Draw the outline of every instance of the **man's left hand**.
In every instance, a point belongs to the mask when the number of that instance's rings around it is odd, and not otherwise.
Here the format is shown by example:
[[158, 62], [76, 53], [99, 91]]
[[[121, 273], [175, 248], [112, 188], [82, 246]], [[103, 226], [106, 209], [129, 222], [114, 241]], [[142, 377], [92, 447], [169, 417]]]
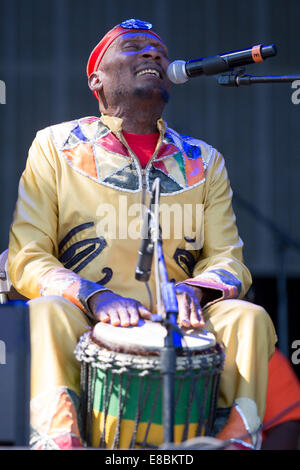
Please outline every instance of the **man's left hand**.
[[203, 290], [199, 287], [194, 287], [184, 284], [182, 284], [176, 287], [176, 293], [178, 305], [178, 322], [179, 326], [186, 327], [204, 327], [205, 322], [204, 322], [201, 305], [201, 301], [203, 296]]

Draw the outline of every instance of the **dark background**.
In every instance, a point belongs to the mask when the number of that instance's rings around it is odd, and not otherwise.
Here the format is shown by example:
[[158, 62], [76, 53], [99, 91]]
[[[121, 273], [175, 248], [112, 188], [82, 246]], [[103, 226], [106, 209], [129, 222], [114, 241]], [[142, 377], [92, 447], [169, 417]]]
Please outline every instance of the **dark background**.
[[[154, 0], [148, 1], [133, 0], [0, 0], [0, 79], [6, 83], [6, 104], [0, 104], [0, 178], [1, 198], [0, 251], [6, 249], [8, 242], [8, 232], [17, 195], [18, 181], [25, 164], [28, 150], [37, 130], [52, 124], [84, 116], [98, 114], [97, 102], [88, 90], [85, 69], [89, 53], [107, 30], [123, 20], [133, 17], [150, 21], [169, 47], [171, 59], [191, 59], [249, 47], [258, 44], [276, 44], [278, 55], [260, 64], [248, 66], [247, 73], [256, 74], [300, 74], [300, 2], [296, 0]], [[285, 353], [291, 358], [293, 341], [300, 340], [298, 292], [300, 288], [300, 248], [287, 243], [289, 237], [300, 245], [299, 194], [300, 160], [299, 143], [300, 105], [293, 104], [291, 84], [252, 85], [248, 87], [225, 88], [218, 85], [216, 77], [201, 77], [190, 80], [186, 85], [175, 86], [164, 116], [169, 126], [207, 141], [224, 154], [234, 193], [234, 206], [241, 236], [245, 243], [245, 260], [253, 274], [254, 282], [250, 294], [251, 300], [261, 304], [269, 311], [281, 336], [277, 313], [278, 308], [277, 279], [280, 272], [280, 263], [284, 261], [284, 273], [287, 277], [289, 334]], [[294, 365], [298, 375], [300, 366]]]

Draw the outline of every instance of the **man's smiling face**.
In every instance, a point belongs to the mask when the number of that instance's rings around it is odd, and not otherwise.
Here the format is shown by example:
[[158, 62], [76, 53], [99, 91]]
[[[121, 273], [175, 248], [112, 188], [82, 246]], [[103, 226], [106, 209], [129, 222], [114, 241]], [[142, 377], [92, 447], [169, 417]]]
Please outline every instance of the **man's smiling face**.
[[117, 100], [123, 99], [127, 99], [134, 95], [143, 98], [156, 100], [161, 99], [165, 104], [168, 100], [170, 86], [171, 84], [166, 74], [169, 63], [168, 54], [168, 50], [164, 43], [150, 33], [143, 31], [126, 32], [120, 36], [110, 45], [103, 58], [97, 71], [101, 83], [100, 94], [100, 100], [106, 101], [109, 106]]

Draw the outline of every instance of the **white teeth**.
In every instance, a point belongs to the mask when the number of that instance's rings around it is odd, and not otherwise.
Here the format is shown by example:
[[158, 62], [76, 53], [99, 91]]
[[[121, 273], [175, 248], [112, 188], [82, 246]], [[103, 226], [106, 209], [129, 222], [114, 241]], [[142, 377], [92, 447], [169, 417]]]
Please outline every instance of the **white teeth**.
[[147, 73], [153, 74], [159, 78], [160, 78], [160, 75], [158, 71], [154, 69], [145, 69], [137, 73], [137, 76], [140, 76]]

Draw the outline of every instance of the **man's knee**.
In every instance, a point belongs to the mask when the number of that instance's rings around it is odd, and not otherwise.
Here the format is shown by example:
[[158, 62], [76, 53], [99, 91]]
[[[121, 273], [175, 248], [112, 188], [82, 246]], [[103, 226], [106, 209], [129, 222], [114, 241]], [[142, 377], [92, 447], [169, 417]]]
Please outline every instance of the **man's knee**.
[[84, 312], [68, 300], [61, 296], [55, 295], [51, 295], [49, 296], [42, 296], [28, 301], [28, 304], [30, 312], [30, 320], [32, 325], [37, 323], [46, 322], [49, 326], [53, 325], [58, 326], [58, 324], [65, 324], [63, 325], [71, 324], [78, 325], [79, 329], [85, 327], [88, 323], [88, 319]]
[[228, 299], [219, 302], [212, 306], [212, 309], [207, 311], [207, 319], [209, 325], [211, 323], [216, 331], [221, 331], [236, 330], [236, 329], [250, 332], [251, 331], [258, 331], [258, 334], [267, 334], [267, 336], [276, 338], [274, 327], [270, 316], [262, 306], [254, 304], [244, 300], [236, 299]]
[[240, 315], [244, 322], [248, 322], [250, 327], [251, 323], [255, 327], [264, 327], [262, 326], [268, 327], [272, 326], [272, 321], [269, 315], [266, 310], [262, 306], [246, 301], [241, 301]]
[[269, 357], [273, 352], [277, 338], [274, 326], [271, 318], [267, 312], [262, 306], [246, 301], [237, 299], [229, 301], [230, 303], [229, 313], [227, 320], [228, 327], [237, 333], [239, 337], [245, 335], [249, 337], [251, 336], [260, 342], [259, 338], [263, 339], [262, 343], [268, 344], [269, 350]]
[[264, 319], [269, 316], [265, 309], [260, 306], [241, 299], [226, 299], [218, 302], [209, 307], [207, 311], [208, 317], [212, 316], [231, 317], [236, 319], [249, 317], [249, 319], [261, 321], [260, 319], [266, 320]]
[[248, 321], [260, 323], [262, 322], [269, 321], [270, 318], [266, 310], [262, 306], [243, 300], [238, 300], [237, 298], [236, 303], [233, 303], [233, 308], [236, 313], [236, 315], [248, 320]]
[[46, 308], [51, 308], [52, 305], [64, 307], [65, 306], [71, 306], [75, 307], [75, 305], [73, 304], [68, 300], [62, 296], [56, 295], [50, 295], [48, 296], [42, 296], [29, 300], [28, 303], [29, 307], [33, 306], [34, 307], [36, 306], [41, 308], [45, 307]]

